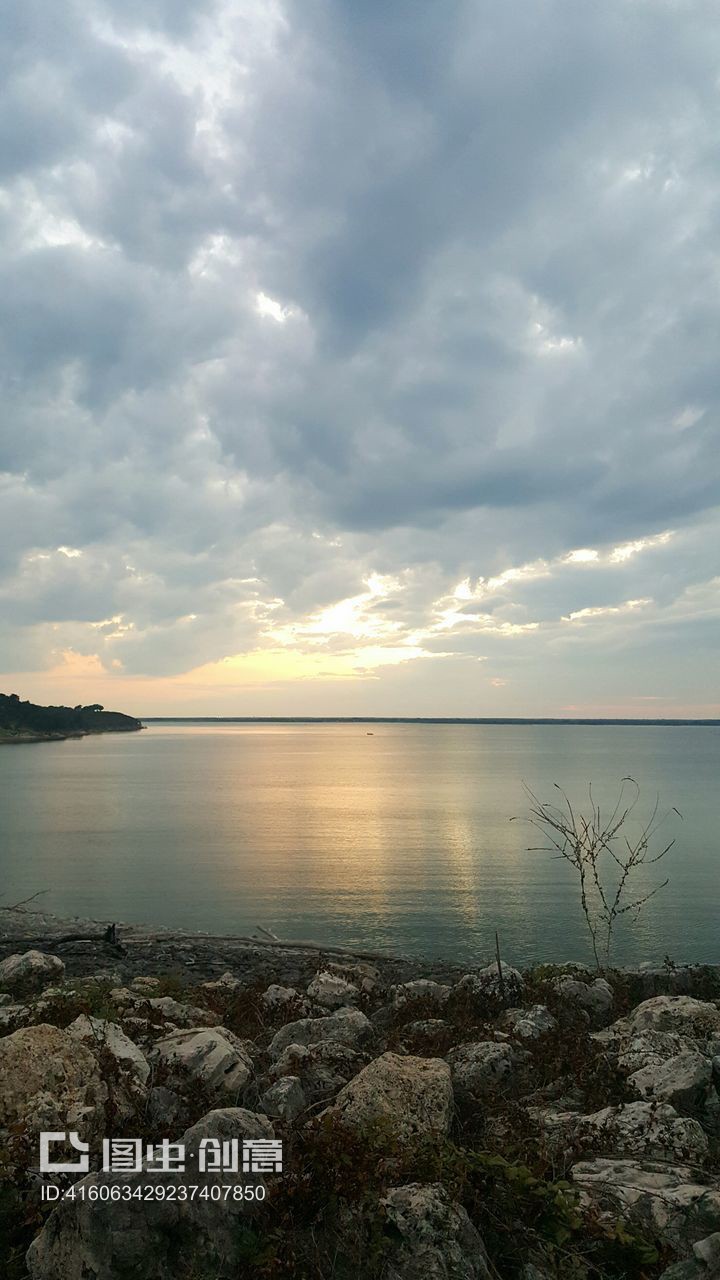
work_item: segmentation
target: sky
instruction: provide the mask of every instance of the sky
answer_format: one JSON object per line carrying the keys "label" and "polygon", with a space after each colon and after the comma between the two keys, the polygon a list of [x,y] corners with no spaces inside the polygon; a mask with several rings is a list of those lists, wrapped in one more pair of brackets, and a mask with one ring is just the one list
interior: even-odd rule
{"label": "sky", "polygon": [[141,715],[718,716],[720,409],[720,29],[712,0],[523,0],[522,5],[485,0],[229,0],[27,0],[4,9],[0,29],[0,688],[40,702],[95,703]]}

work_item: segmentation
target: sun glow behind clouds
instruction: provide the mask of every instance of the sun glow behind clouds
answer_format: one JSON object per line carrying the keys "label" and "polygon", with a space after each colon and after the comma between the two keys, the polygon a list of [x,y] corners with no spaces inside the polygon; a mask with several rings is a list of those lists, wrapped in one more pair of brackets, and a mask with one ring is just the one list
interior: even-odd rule
{"label": "sun glow behind clouds", "polygon": [[[368,573],[364,589],[291,621],[273,621],[288,608],[282,599],[262,600],[262,579],[254,576],[241,581],[258,589],[252,601],[244,603],[258,626],[256,647],[192,669],[183,679],[188,682],[243,687],[322,679],[353,679],[418,659],[462,656],[473,636],[501,642],[544,634],[550,637],[565,623],[584,623],[601,618],[618,620],[652,603],[648,596],[576,608],[551,618],[533,618],[522,603],[522,591],[540,580],[568,578],[568,590],[574,592],[572,575],[596,572],[601,567],[620,573],[628,562],[646,549],[664,546],[672,537],[672,530],[607,549],[580,547],[555,557],[511,566],[492,576],[462,579],[449,594],[429,601],[418,616],[408,604],[419,582],[415,570],[396,574]],[[120,641],[134,629],[133,621],[120,614],[89,624],[102,641]],[[113,654],[107,667],[124,665]],[[469,656],[485,661],[485,654],[467,651]],[[198,621],[195,612],[177,621]],[[73,550],[62,547],[66,557]]]}
{"label": "sun glow behind clouds", "polygon": [[312,643],[321,643],[335,637],[351,637],[355,639],[372,639],[395,636],[400,629],[401,625],[371,611],[373,604],[388,598],[401,587],[397,578],[371,573],[366,582],[367,590],[353,597],[348,597],[310,615],[306,621],[282,626],[272,630],[271,637],[285,644],[292,644],[303,638]]}
{"label": "sun glow behind clouds", "polygon": [[[51,674],[56,681],[77,686],[86,679],[89,697],[110,700],[106,684],[121,679],[125,688],[136,689],[140,711],[147,695],[150,706],[162,685],[180,705],[201,707],[203,697],[216,704],[224,692],[263,697],[263,691],[285,690],[294,685],[383,680],[380,672],[430,659],[464,663],[502,661],[503,652],[511,657],[527,642],[537,654],[571,628],[579,640],[622,626],[655,603],[649,595],[610,599],[606,602],[577,607],[531,616],[536,584],[553,580],[571,603],[580,587],[600,573],[599,586],[606,593],[614,580],[627,582],[628,565],[646,550],[663,548],[674,535],[669,530],[631,542],[603,548],[582,547],[508,568],[487,576],[465,576],[443,596],[422,596],[422,577],[415,567],[394,574],[369,572],[360,591],[293,618],[288,601],[265,593],[266,581],[256,574],[231,580],[235,586],[252,589],[251,597],[234,606],[250,626],[248,647],[164,680],[126,675],[126,647],[135,644],[139,626],[130,614],[110,614],[86,625],[93,634],[92,653],[84,655],[74,639],[64,645],[59,633],[56,652],[64,655]],[[81,574],[89,556],[61,546],[54,552],[72,574]],[[176,624],[203,627],[203,613],[194,611],[175,618]],[[491,664],[485,686],[499,691],[508,684],[504,674],[496,675]]]}

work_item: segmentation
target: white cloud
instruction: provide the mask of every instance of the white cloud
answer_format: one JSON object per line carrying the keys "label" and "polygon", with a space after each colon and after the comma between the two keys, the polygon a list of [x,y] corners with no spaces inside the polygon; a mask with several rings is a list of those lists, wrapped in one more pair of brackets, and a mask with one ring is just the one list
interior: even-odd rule
{"label": "white cloud", "polygon": [[292,309],[284,306],[273,298],[261,292],[257,294],[256,303],[256,309],[261,316],[268,316],[279,323],[284,323],[292,314]]}
{"label": "white cloud", "polygon": [[618,605],[597,606],[589,607],[570,613],[563,621],[576,622],[584,622],[599,618],[620,615],[634,612],[650,605],[654,602],[649,598],[642,598],[628,600]]}

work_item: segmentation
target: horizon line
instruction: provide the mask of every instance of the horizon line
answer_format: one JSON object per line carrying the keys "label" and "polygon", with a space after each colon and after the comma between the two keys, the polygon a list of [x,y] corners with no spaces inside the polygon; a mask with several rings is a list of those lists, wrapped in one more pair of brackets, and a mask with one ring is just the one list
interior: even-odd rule
{"label": "horizon line", "polygon": [[451,717],[429,716],[258,716],[166,715],[142,716],[135,717],[147,723],[169,722],[214,723],[262,723],[266,724],[317,723],[394,723],[524,725],[588,725],[677,726],[720,726],[720,719],[678,717],[658,718],[604,717]]}

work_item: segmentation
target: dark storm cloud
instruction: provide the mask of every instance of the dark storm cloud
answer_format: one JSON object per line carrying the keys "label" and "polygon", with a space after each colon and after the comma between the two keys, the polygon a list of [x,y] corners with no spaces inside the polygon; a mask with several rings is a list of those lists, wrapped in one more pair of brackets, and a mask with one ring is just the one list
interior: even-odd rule
{"label": "dark storm cloud", "polygon": [[[329,650],[399,642],[457,658],[418,659],[417,678],[392,670],[398,686],[464,679],[468,660],[535,670],[557,650],[584,655],[611,642],[655,646],[662,671],[683,616],[705,636],[716,577],[720,305],[716,289],[718,32],[706,0],[531,1],[522,8],[457,0],[442,6],[325,0],[262,4],[28,0],[0,23],[0,228],[0,364],[6,410],[0,430],[0,640],[6,668],[21,650],[38,666],[63,645],[122,664],[128,672],[173,673],[275,641],[272,631],[299,625],[300,643]],[[349,615],[357,633],[322,632],[324,609],[363,596]],[[613,563],[611,547],[670,529],[674,538]],[[547,569],[480,590],[478,581],[542,559]],[[598,548],[599,564],[562,566],[563,555],[580,547]],[[371,573],[388,579],[375,596],[366,588]],[[473,598],[452,596],[467,577]]]}

